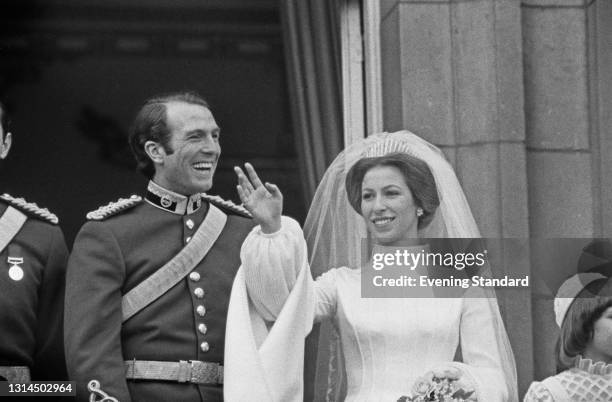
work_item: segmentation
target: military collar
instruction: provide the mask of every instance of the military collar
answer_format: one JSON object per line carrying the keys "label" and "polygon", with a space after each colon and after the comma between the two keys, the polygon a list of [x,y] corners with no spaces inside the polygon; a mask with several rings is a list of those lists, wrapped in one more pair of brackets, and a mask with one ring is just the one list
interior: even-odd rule
{"label": "military collar", "polygon": [[152,181],[149,181],[145,198],[145,200],[156,207],[175,214],[182,215],[194,213],[196,211],[202,206],[202,195],[199,193],[189,196],[189,197],[173,192],[162,187]]}

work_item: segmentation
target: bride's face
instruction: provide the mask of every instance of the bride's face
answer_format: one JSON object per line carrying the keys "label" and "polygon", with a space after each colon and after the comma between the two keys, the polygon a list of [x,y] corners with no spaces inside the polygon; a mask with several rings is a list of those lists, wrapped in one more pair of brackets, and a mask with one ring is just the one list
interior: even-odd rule
{"label": "bride's face", "polygon": [[407,245],[417,241],[418,219],[416,213],[417,206],[403,175],[398,168],[390,166],[378,166],[369,170],[365,175],[362,183],[361,206],[361,211],[369,232],[374,238],[377,244],[390,245]]}

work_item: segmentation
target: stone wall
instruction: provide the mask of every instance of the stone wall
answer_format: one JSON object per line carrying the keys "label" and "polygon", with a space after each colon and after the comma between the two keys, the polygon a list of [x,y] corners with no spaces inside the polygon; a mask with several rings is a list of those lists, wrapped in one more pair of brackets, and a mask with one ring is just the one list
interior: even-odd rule
{"label": "stone wall", "polygon": [[[454,165],[484,237],[591,237],[612,235],[612,94],[612,1],[601,0],[381,0],[381,42],[383,77],[384,124],[387,131],[409,129],[441,147]],[[552,350],[556,333],[550,297],[502,297],[500,303],[517,359],[520,391],[524,392],[531,381],[552,374],[554,368]],[[527,272],[538,266],[538,253],[524,254],[517,265]],[[513,270],[509,258],[505,268]]]}

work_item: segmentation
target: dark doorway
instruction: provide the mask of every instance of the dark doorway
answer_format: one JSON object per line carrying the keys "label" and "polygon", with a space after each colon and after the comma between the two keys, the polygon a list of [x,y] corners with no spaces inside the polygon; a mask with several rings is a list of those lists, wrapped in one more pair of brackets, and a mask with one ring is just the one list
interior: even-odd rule
{"label": "dark doorway", "polygon": [[86,212],[121,197],[143,192],[146,181],[136,170],[125,139],[132,118],[142,101],[151,95],[179,90],[196,90],[210,102],[216,119],[222,129],[222,156],[211,193],[237,201],[232,165],[250,160],[268,181],[278,183],[285,195],[285,213],[303,221],[305,214],[287,91],[280,19],[277,0],[257,0],[103,0],[88,1],[68,0],[4,0],[0,8],[0,94],[7,104],[13,121],[14,147],[0,170],[1,189],[48,207],[59,216],[69,244],[84,221]]}

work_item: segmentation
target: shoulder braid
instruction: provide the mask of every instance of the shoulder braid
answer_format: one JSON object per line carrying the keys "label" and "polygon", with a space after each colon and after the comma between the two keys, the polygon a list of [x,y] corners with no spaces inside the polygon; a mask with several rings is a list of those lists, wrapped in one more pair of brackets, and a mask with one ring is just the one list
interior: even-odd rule
{"label": "shoulder braid", "polygon": [[143,201],[142,197],[135,195],[133,195],[128,198],[120,198],[116,201],[110,203],[95,210],[90,212],[86,214],[87,219],[101,221],[106,219],[119,213],[132,208],[138,205]]}
{"label": "shoulder braid", "polygon": [[0,199],[5,201],[12,206],[27,214],[27,215],[52,224],[57,225],[59,221],[58,217],[54,214],[50,212],[47,208],[41,208],[35,203],[28,202],[22,197],[17,198],[5,193],[0,195]]}
{"label": "shoulder braid", "polygon": [[224,199],[217,195],[210,195],[202,192],[202,197],[206,200],[215,205],[225,210],[238,215],[249,218],[252,218],[252,216],[248,210],[241,205],[237,205],[231,201]]}

